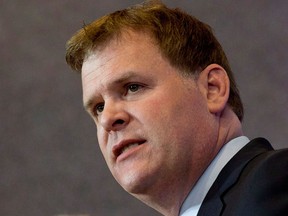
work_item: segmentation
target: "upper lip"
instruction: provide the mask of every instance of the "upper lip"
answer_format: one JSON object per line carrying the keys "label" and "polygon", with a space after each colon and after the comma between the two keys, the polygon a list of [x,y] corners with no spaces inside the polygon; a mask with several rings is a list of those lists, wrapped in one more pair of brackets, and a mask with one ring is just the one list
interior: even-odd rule
{"label": "upper lip", "polygon": [[144,143],[147,140],[141,139],[126,139],[128,140],[123,140],[119,142],[119,143],[114,146],[113,145],[112,151],[116,159],[122,152],[123,148],[127,146],[132,144],[137,143],[140,145]]}

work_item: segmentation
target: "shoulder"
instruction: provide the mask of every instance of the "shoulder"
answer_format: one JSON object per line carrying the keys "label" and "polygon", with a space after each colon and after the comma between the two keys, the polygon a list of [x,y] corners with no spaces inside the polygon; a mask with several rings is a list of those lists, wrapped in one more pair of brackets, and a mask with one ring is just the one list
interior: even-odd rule
{"label": "shoulder", "polygon": [[[253,209],[253,213],[248,215],[288,215],[288,149],[277,150],[269,149],[270,150],[264,151],[251,159],[243,168],[236,183],[225,195],[225,199],[230,203],[230,207],[227,205],[227,211],[231,210],[235,208],[247,216],[247,209]],[[255,145],[249,145],[247,149],[255,147]],[[263,143],[262,140],[257,140],[257,144]],[[251,141],[255,143],[255,141]]]}
{"label": "shoulder", "polygon": [[[249,161],[245,166],[240,174],[240,178],[246,179],[252,181],[259,181],[259,178],[262,177],[265,179],[260,179],[260,182],[265,182],[278,181],[282,182],[284,177],[288,178],[288,149],[275,150],[271,148],[258,154]],[[266,139],[260,138],[261,139],[252,140],[250,143],[250,148],[257,143],[259,148],[262,143],[271,145]],[[246,149],[249,150],[249,143]],[[288,181],[287,184],[288,186]]]}
{"label": "shoulder", "polygon": [[244,216],[277,216],[288,215],[288,149],[278,150],[274,150],[269,142],[263,138],[258,138],[251,141],[234,156],[225,166],[220,173],[210,189],[203,202],[199,211],[199,215]]}
{"label": "shoulder", "polygon": [[288,193],[288,149],[283,149],[281,150],[271,150],[260,154],[248,162],[242,171],[239,177],[239,183],[243,187],[249,187],[249,193],[257,192],[258,190],[262,190],[270,194],[274,193],[278,189],[282,190],[286,189],[286,197]]}

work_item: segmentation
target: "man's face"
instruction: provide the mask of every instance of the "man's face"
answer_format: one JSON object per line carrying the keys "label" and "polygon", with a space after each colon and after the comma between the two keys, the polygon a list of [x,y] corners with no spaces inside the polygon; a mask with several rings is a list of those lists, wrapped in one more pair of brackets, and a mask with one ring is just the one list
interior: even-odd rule
{"label": "man's face", "polygon": [[208,110],[204,93],[198,87],[197,81],[190,77],[185,78],[179,74],[179,70],[172,67],[162,55],[157,47],[152,41],[148,34],[130,32],[130,34],[125,33],[120,39],[114,39],[103,49],[94,51],[84,62],[82,70],[83,98],[84,104],[96,123],[99,145],[109,168],[115,178],[125,190],[133,194],[144,194],[171,188],[175,185],[179,187],[191,188],[210,160],[212,152],[211,143],[215,142],[215,130],[211,115]]}

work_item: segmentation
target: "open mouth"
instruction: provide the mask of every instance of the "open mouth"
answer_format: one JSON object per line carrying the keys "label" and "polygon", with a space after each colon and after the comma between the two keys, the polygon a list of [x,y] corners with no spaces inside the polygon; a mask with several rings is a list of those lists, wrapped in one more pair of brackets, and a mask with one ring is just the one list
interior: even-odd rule
{"label": "open mouth", "polygon": [[143,144],[146,141],[144,140],[139,140],[137,141],[124,141],[119,143],[118,145],[114,146],[112,151],[116,158],[120,155],[129,150],[133,148]]}

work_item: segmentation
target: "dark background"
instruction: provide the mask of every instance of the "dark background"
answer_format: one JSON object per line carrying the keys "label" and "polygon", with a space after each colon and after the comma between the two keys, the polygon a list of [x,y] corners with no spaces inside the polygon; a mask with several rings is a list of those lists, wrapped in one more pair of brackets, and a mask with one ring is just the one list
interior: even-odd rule
{"label": "dark background", "polygon": [[[83,22],[88,23],[109,12],[140,2],[136,0],[113,1],[109,0],[101,1],[83,0],[79,1],[59,0],[40,1],[32,0],[0,0],[0,120],[0,215],[11,216],[40,216],[73,215],[80,214],[88,216],[101,215],[107,216],[114,215],[137,216],[158,215],[122,190],[115,182],[108,170],[98,148],[95,128],[92,121],[82,110],[80,76],[69,69],[64,60],[66,40],[77,30],[82,27]],[[165,0],[168,5],[182,8],[211,25],[227,53],[239,84],[246,109],[244,128],[246,134],[251,138],[263,136],[269,139],[276,148],[288,147],[287,139],[288,119],[287,111],[288,105],[288,54],[287,50],[288,46],[288,1],[284,0],[241,1],[185,0],[172,1]]]}

